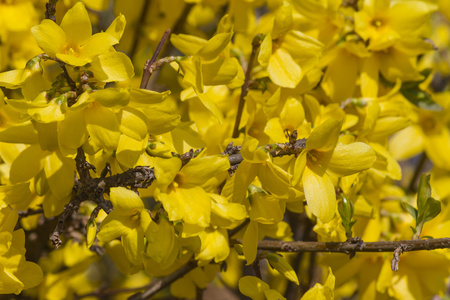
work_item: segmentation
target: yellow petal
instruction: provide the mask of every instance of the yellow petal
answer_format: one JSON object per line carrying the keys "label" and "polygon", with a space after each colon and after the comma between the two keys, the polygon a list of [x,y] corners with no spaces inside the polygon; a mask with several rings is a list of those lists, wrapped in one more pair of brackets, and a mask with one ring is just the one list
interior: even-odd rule
{"label": "yellow petal", "polygon": [[364,143],[360,142],[357,142],[349,144],[338,143],[334,151],[330,161],[328,165],[328,169],[339,176],[347,176],[370,168],[376,160],[376,155],[372,148],[368,145]]}
{"label": "yellow petal", "polygon": [[80,58],[88,59],[89,62],[96,56],[104,53],[110,50],[111,46],[112,46],[118,43],[117,39],[111,35],[105,32],[101,32],[94,35],[88,40],[86,44],[81,47],[80,52]]}
{"label": "yellow petal", "polygon": [[127,217],[125,218],[119,214],[119,210],[115,210],[110,212],[108,216],[103,220],[100,227],[100,231],[98,232],[97,236],[100,241],[107,242],[112,241],[112,240],[128,234],[132,229],[136,227],[132,219]]}
{"label": "yellow petal", "polygon": [[113,205],[114,210],[118,212],[119,215],[129,215],[134,213],[134,211],[144,209],[144,205],[141,198],[134,192],[123,187],[116,187],[111,189],[110,194],[110,198]]}
{"label": "yellow petal", "polygon": [[168,95],[170,95],[170,91],[161,92],[161,93],[149,90],[141,89],[130,89],[131,103],[135,106],[145,106],[149,104],[158,103],[162,102],[163,100],[167,98]]}
{"label": "yellow petal", "polygon": [[279,48],[274,52],[270,58],[268,67],[267,68],[270,78],[274,83],[282,87],[291,88],[295,88],[300,81],[302,77],[302,72],[300,67],[292,58],[290,54],[283,49]]}
{"label": "yellow petal", "polygon": [[89,94],[89,101],[95,101],[99,103],[105,107],[117,108],[125,106],[129,103],[130,97],[129,91],[127,89],[119,88],[106,88],[108,89],[103,89],[95,91]]}
{"label": "yellow petal", "polygon": [[369,57],[364,59],[363,59],[361,67],[360,81],[361,89],[361,93],[363,97],[374,98],[378,96],[378,91],[379,69],[379,61],[377,56],[373,55]]}
{"label": "yellow petal", "polygon": [[77,152],[77,148],[78,148],[85,142],[86,138],[86,128],[84,120],[84,114],[83,110],[73,111],[70,110],[66,112],[64,122],[58,122],[58,141],[61,152],[64,156],[72,155],[74,159]]}
{"label": "yellow petal", "polygon": [[264,38],[260,46],[260,50],[258,56],[258,61],[262,67],[266,68],[269,64],[270,57],[272,54],[272,38],[270,34],[267,34]]}
{"label": "yellow petal", "polygon": [[22,151],[13,162],[11,166],[10,173],[10,179],[12,183],[16,183],[20,182],[27,181],[35,176],[42,169],[43,165],[42,159],[49,153],[41,150],[39,144],[34,144]]}
{"label": "yellow petal", "polygon": [[233,34],[233,30],[228,33],[221,33],[217,34],[214,36],[209,40],[207,42],[197,53],[199,56],[206,60],[211,60],[215,58],[223,51],[230,41]]}
{"label": "yellow petal", "polygon": [[251,208],[249,216],[251,220],[259,223],[266,224],[274,224],[279,222],[283,220],[284,214],[284,210],[285,206],[283,202],[283,204],[277,199],[272,196],[268,195],[258,192],[252,194],[251,201]]}
{"label": "yellow petal", "polygon": [[122,36],[125,29],[126,23],[125,15],[119,14],[110,25],[106,31],[106,32],[114,37],[118,40],[120,40]]}
{"label": "yellow petal", "polygon": [[279,118],[272,118],[268,120],[264,129],[264,133],[268,135],[274,143],[275,142],[282,142],[286,140],[286,135],[285,137],[284,129],[281,124]]}
{"label": "yellow petal", "polygon": [[288,97],[286,101],[280,114],[281,123],[284,129],[289,129],[291,132],[297,129],[303,122],[305,118],[305,112],[302,105],[300,101],[292,97]]}
{"label": "yellow petal", "polygon": [[101,149],[103,149],[110,151],[116,150],[120,137],[119,123],[114,112],[109,109],[96,104],[85,110],[85,121],[87,125],[86,127],[92,141],[94,145],[95,145]]}
{"label": "yellow petal", "polygon": [[443,127],[439,130],[431,134],[426,135],[425,140],[425,149],[427,154],[433,162],[436,165],[446,169],[450,169],[450,158],[448,154],[450,150],[450,134],[447,127]]}
{"label": "yellow petal", "polygon": [[42,50],[47,54],[54,57],[57,53],[61,53],[66,42],[66,35],[64,31],[54,22],[48,19],[44,19],[40,25],[35,26],[30,29],[37,43]]}
{"label": "yellow petal", "polygon": [[201,232],[199,236],[201,240],[201,246],[200,253],[196,254],[195,259],[199,260],[203,260],[208,262],[212,260],[217,263],[225,260],[228,256],[230,252],[230,248],[228,242],[228,232],[224,229],[219,229],[215,230],[211,229],[207,229]]}
{"label": "yellow petal", "polygon": [[71,193],[74,182],[75,163],[74,160],[60,156],[55,152],[51,153],[53,154],[47,156],[44,163],[44,168],[50,190],[55,197],[59,198],[63,198]]}
{"label": "yellow petal", "polygon": [[165,264],[169,258],[175,245],[175,233],[174,226],[167,220],[165,216],[160,216],[160,223],[151,222],[147,229],[145,233],[148,243],[147,250],[147,254],[154,260],[159,263]]}
{"label": "yellow petal", "polygon": [[122,134],[120,137],[118,146],[116,152],[116,158],[118,162],[126,168],[130,168],[134,167],[137,162],[139,158],[143,153],[146,145],[147,145],[147,141],[145,139],[139,140],[132,138],[125,134]]}
{"label": "yellow petal", "polygon": [[14,89],[19,88],[28,77],[29,72],[25,69],[19,69],[15,70],[12,70],[0,73],[0,85],[9,89]]}
{"label": "yellow petal", "polygon": [[245,258],[247,262],[246,265],[253,263],[256,258],[257,253],[258,239],[258,223],[253,221],[250,221],[248,225],[244,234],[243,241],[243,251]]}
{"label": "yellow petal", "polygon": [[202,65],[201,61],[199,57],[194,56],[194,57],[181,61],[180,64],[183,71],[184,72],[183,83],[194,88],[194,89],[200,93],[204,92],[203,80]]}
{"label": "yellow petal", "polygon": [[244,276],[239,279],[239,289],[242,294],[249,297],[253,300],[266,300],[266,298],[264,294],[264,291],[269,290],[270,286],[259,278],[252,276]]}
{"label": "yellow petal", "polygon": [[196,54],[207,42],[206,40],[195,36],[183,34],[172,34],[170,38],[171,43],[179,50],[187,56],[191,56]]}
{"label": "yellow petal", "polygon": [[186,187],[200,185],[201,185],[210,179],[226,171],[230,168],[230,164],[227,156],[217,155],[209,156],[198,158],[192,160],[185,166],[181,169],[180,174],[184,176]]}
{"label": "yellow petal", "polygon": [[147,124],[148,120],[144,113],[137,109],[128,107],[122,109],[118,115],[118,117],[120,124],[120,131],[125,134],[134,139],[140,141],[144,139],[147,135]]}
{"label": "yellow petal", "polygon": [[203,85],[218,85],[227,84],[237,76],[238,72],[238,68],[235,62],[237,58],[222,58],[220,57],[212,62],[206,63],[201,64],[201,71],[203,75]]}
{"label": "yellow petal", "polygon": [[[339,52],[338,57],[329,64],[323,78],[321,85],[328,97],[334,102],[341,102],[352,96],[356,86],[357,75],[358,71],[358,62],[357,57],[350,54],[346,51],[343,50]],[[342,70],[345,70],[346,76],[342,76]]]}
{"label": "yellow petal", "polygon": [[123,53],[119,52],[108,52],[95,57],[92,61],[89,69],[93,72],[95,79],[103,82],[122,81],[130,79],[134,76],[134,68],[129,57]]}
{"label": "yellow petal", "polygon": [[305,196],[308,206],[312,213],[320,219],[324,223],[329,222],[333,217],[335,213],[336,209],[336,194],[333,183],[329,177],[326,173],[321,176],[318,175],[310,169],[306,167],[303,173],[302,179]]}
{"label": "yellow petal", "polygon": [[272,32],[273,37],[276,38],[285,33],[291,28],[293,22],[292,9],[289,4],[286,3],[288,2],[283,2],[285,3],[279,7],[275,14],[275,15]]}
{"label": "yellow petal", "polygon": [[211,201],[209,197],[204,190],[200,187],[194,187],[188,189],[178,188],[176,192],[181,199],[184,203],[185,213],[183,220],[187,223],[195,225],[202,227],[208,227],[210,222],[211,212]]}
{"label": "yellow petal", "polygon": [[122,243],[128,260],[134,265],[138,265],[142,263],[142,256],[144,249],[144,236],[142,228],[138,227],[133,229],[126,235],[122,236]]}
{"label": "yellow petal", "polygon": [[92,28],[88,13],[83,3],[78,1],[72,8],[67,11],[62,20],[60,26],[66,34],[67,38],[67,42],[71,45],[75,46],[76,45],[81,46],[91,37],[92,33]]}
{"label": "yellow petal", "polygon": [[306,149],[311,150],[309,149],[314,149],[322,151],[330,151],[335,148],[338,141],[340,130],[341,130],[342,122],[338,120],[334,119],[328,119],[320,125],[313,130],[310,135],[307,139],[306,145]]}
{"label": "yellow petal", "polygon": [[154,165],[155,175],[157,179],[157,183],[159,188],[164,192],[169,184],[172,182],[179,171],[181,167],[181,160],[175,156],[170,158],[166,159],[157,158]]}

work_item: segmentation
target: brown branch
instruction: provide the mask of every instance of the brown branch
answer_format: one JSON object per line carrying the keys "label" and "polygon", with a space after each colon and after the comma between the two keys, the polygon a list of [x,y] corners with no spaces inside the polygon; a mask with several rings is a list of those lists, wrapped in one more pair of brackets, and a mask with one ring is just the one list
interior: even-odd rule
{"label": "brown branch", "polygon": [[19,218],[29,217],[28,216],[44,213],[42,208],[36,209],[27,208],[29,209],[21,211],[18,212]]}
{"label": "brown branch", "polygon": [[146,289],[144,292],[135,294],[127,298],[130,300],[139,300],[148,299],[164,288],[169,285],[176,280],[180,278],[198,266],[195,261],[191,261],[176,271],[165,277],[159,280],[151,282],[150,284],[139,289]]}
{"label": "brown branch", "polygon": [[81,202],[78,198],[77,198],[67,204],[64,208],[64,212],[59,216],[57,225],[54,231],[50,237],[50,239],[52,243],[55,247],[57,250],[62,244],[62,240],[61,242],[60,235],[63,233],[64,229],[64,225],[65,221],[73,212],[77,211]]}
{"label": "brown branch", "polygon": [[[59,217],[57,226],[50,238],[54,246],[57,248],[62,244],[60,237],[64,230],[64,225],[65,221],[70,214],[77,211],[80,204],[85,201],[90,200],[94,202],[108,214],[113,210],[111,202],[104,198],[104,193],[109,193],[111,187],[130,187],[131,189],[146,188],[152,184],[155,179],[153,168],[143,166],[139,166],[128,170],[120,174],[106,176],[110,171],[108,164],[98,178],[93,178],[90,174],[91,170],[95,171],[95,167],[91,164],[87,162],[85,154],[81,146],[77,151],[77,155],[75,159],[77,172],[79,177],[75,176],[74,184],[71,200],[65,207],[64,211]],[[95,208],[95,213],[98,213],[99,208]]]}
{"label": "brown branch", "polygon": [[161,39],[151,59],[147,61],[144,67],[143,73],[140,86],[141,89],[146,89],[151,76],[154,70],[150,70],[150,68],[156,61],[162,49],[164,44],[168,38],[170,34],[171,30],[169,29],[167,30],[166,30]]}
{"label": "brown branch", "polygon": [[240,122],[242,115],[245,102],[245,98],[248,93],[250,84],[251,74],[252,69],[256,54],[259,48],[262,41],[262,35],[258,33],[254,38],[252,42],[252,50],[246,70],[244,84],[242,85],[241,92],[238,109],[237,113],[233,132],[232,137],[236,139],[239,135],[239,128]]}
{"label": "brown branch", "polygon": [[141,13],[138,21],[135,27],[133,41],[132,47],[129,54],[130,59],[133,60],[134,57],[137,51],[137,46],[138,46],[141,33],[143,30],[146,19],[147,12],[150,5],[151,0],[145,0],[142,8],[141,9]]}
{"label": "brown branch", "polygon": [[[440,238],[438,239],[406,240],[398,241],[390,241],[368,242],[359,243],[339,242],[313,242],[293,241],[289,242],[281,241],[264,240],[258,242],[258,249],[277,252],[324,252],[343,253],[348,254],[352,252],[391,252],[402,246],[403,252],[426,250],[445,249],[450,248],[450,238]],[[242,240],[231,239],[230,244],[231,247],[237,244],[242,244]]]}
{"label": "brown branch", "polygon": [[47,4],[46,2],[46,10],[44,14],[45,15],[45,19],[49,19],[55,22],[56,22],[55,14],[56,12],[56,5],[58,1],[59,0],[49,0]]}
{"label": "brown branch", "polygon": [[423,152],[420,157],[420,159],[416,166],[414,173],[409,183],[408,187],[408,191],[409,191],[412,193],[416,192],[417,188],[417,181],[428,158],[425,152]]}

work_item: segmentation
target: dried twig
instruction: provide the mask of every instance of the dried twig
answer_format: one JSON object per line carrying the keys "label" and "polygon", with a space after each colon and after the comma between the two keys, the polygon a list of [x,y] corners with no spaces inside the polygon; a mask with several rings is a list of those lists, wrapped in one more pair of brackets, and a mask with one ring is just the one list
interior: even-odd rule
{"label": "dried twig", "polygon": [[37,209],[33,209],[29,208],[27,210],[21,211],[18,212],[19,218],[29,217],[28,216],[44,213],[42,208]]}
{"label": "dried twig", "polygon": [[262,41],[262,35],[258,33],[254,38],[252,42],[252,51],[248,62],[244,83],[242,87],[241,92],[238,109],[237,113],[233,132],[232,137],[236,139],[239,135],[239,127],[245,102],[245,97],[248,93],[250,84],[251,74],[252,69],[256,54],[259,48]]}
{"label": "dried twig", "polygon": [[[324,252],[345,253],[347,254],[351,252],[391,252],[402,246],[404,251],[415,251],[426,250],[445,249],[450,248],[450,238],[440,238],[436,239],[409,240],[395,241],[389,241],[367,242],[359,243],[337,242],[315,242],[293,241],[288,242],[282,241],[264,240],[258,242],[258,249],[277,252],[298,252],[302,251],[309,252]],[[236,244],[242,244],[241,240],[232,239],[230,242],[230,246],[234,246]]]}
{"label": "dried twig", "polygon": [[46,10],[44,14],[45,15],[45,19],[49,19],[55,22],[56,22],[55,14],[56,12],[56,5],[58,1],[59,0],[49,0],[47,4],[46,2]]}
{"label": "dried twig", "polygon": [[162,49],[164,44],[168,38],[170,34],[171,30],[169,29],[167,30],[166,30],[157,47],[151,59],[147,61],[144,67],[142,78],[140,86],[141,89],[146,89],[151,76],[154,70],[150,69],[151,67],[156,61]]}
{"label": "dried twig", "polygon": [[100,208],[94,209],[95,213],[98,213],[99,209],[103,209],[107,214],[112,211],[112,203],[104,198],[104,193],[109,193],[111,187],[130,187],[131,189],[146,188],[151,185],[155,178],[153,168],[139,166],[128,170],[120,174],[106,176],[110,171],[108,164],[101,174],[101,178],[93,178],[90,174],[91,170],[95,171],[95,167],[86,161],[86,157],[81,146],[77,151],[77,155],[75,159],[77,172],[79,176],[75,178],[71,201],[65,206],[65,210],[60,216],[56,227],[50,239],[57,249],[62,243],[60,237],[64,230],[64,225],[65,221],[70,214],[77,211],[80,204],[84,201],[90,200],[96,203]]}
{"label": "dried twig", "polygon": [[191,261],[176,271],[165,277],[159,280],[152,282],[146,286],[141,288],[146,290],[144,292],[135,294],[128,298],[130,300],[139,300],[148,299],[167,286],[179,278],[180,278],[196,267],[197,265],[195,261]]}
{"label": "dried twig", "polygon": [[145,0],[143,5],[140,11],[141,13],[138,21],[135,26],[133,41],[133,42],[129,55],[129,56],[132,61],[137,51],[137,47],[139,43],[140,36],[143,31],[144,26],[146,19],[147,12],[150,5],[151,0]]}

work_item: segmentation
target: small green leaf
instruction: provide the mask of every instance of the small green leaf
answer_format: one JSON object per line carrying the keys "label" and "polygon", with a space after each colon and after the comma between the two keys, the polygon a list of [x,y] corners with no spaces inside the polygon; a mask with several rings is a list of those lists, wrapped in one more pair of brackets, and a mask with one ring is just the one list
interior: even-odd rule
{"label": "small green leaf", "polygon": [[268,261],[272,268],[276,269],[279,273],[287,279],[299,285],[298,277],[297,276],[291,265],[281,256],[275,253],[268,253],[266,257]]}
{"label": "small green leaf", "polygon": [[338,209],[340,215],[342,220],[342,224],[344,228],[346,231],[346,236],[348,237],[352,237],[352,233],[351,229],[354,224],[355,224],[356,220],[352,220],[354,211],[354,207],[352,202],[347,199],[342,193],[341,195],[342,201],[339,202]]}
{"label": "small green leaf", "polygon": [[442,111],[443,109],[439,104],[433,101],[431,96],[430,94],[422,90],[417,86],[414,87],[410,88],[402,88],[400,91],[403,96],[410,102],[420,108],[425,109],[423,110],[438,111]]}
{"label": "small green leaf", "polygon": [[[417,217],[418,213],[417,209],[416,209],[412,206],[409,204],[405,202],[402,202],[402,203],[405,207],[409,214],[413,217],[417,224]],[[413,231],[415,231],[414,228]]]}
{"label": "small green leaf", "polygon": [[441,205],[440,201],[435,200],[435,199],[431,197],[429,198],[428,199],[426,205],[426,212],[425,210],[423,221],[424,223],[429,221],[435,218],[441,211]]}
{"label": "small green leaf", "polygon": [[431,187],[429,182],[430,180],[430,175],[426,175],[422,172],[419,183],[417,199],[417,206],[419,214],[420,215],[424,210],[429,197],[431,197]]}

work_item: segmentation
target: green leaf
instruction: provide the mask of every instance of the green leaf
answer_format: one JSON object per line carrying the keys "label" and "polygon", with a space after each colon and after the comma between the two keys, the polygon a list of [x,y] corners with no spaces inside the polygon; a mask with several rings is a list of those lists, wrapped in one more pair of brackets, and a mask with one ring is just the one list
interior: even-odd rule
{"label": "green leaf", "polygon": [[[417,209],[416,209],[412,206],[409,204],[405,202],[402,202],[402,203],[405,207],[409,214],[413,217],[417,224],[417,219],[418,213]],[[414,229],[413,231],[415,231]]]}
{"label": "green leaf", "polygon": [[421,213],[424,209],[429,197],[431,197],[431,187],[429,182],[430,180],[430,175],[425,175],[423,172],[420,178],[418,190],[417,203],[418,210],[420,215]]}
{"label": "green leaf", "polygon": [[435,111],[442,111],[443,109],[439,104],[433,101],[431,96],[430,94],[422,90],[417,86],[409,88],[402,88],[400,91],[405,98],[410,102],[418,107],[426,110]]}
{"label": "green leaf", "polygon": [[339,201],[338,210],[342,220],[342,224],[346,231],[346,236],[351,238],[352,234],[351,227],[355,224],[356,220],[352,220],[354,211],[354,207],[352,202],[346,198],[342,193],[341,196],[342,200],[340,203]]}
{"label": "green leaf", "polygon": [[424,236],[420,237],[420,239],[433,239],[433,237],[431,236]]}
{"label": "green leaf", "polygon": [[441,205],[440,201],[435,200],[435,199],[431,197],[427,199],[426,210],[424,213],[423,221],[424,223],[429,221],[433,219],[440,213],[441,209]]}

